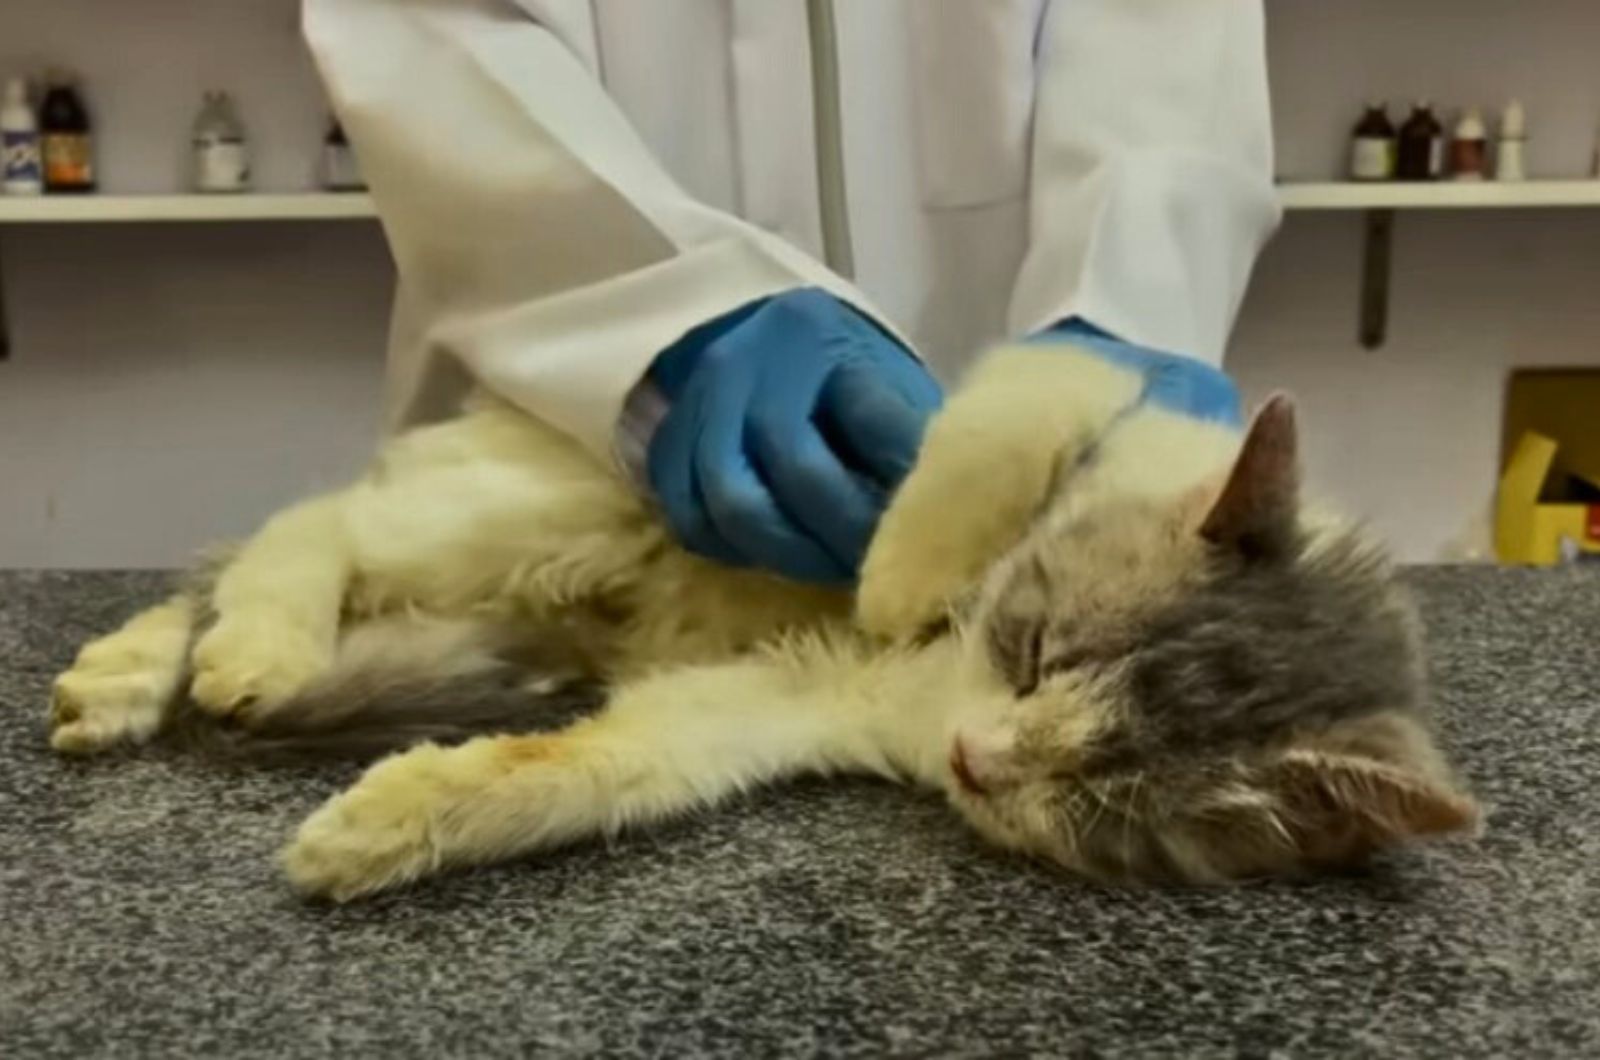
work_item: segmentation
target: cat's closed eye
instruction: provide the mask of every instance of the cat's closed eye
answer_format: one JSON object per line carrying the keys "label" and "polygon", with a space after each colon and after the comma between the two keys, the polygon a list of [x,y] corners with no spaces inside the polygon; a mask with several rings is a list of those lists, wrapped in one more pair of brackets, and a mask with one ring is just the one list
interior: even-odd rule
{"label": "cat's closed eye", "polygon": [[1039,678],[1042,679],[1084,668],[1096,662],[1100,656],[1091,649],[1079,646],[1063,649],[1042,657],[1039,667]]}
{"label": "cat's closed eye", "polygon": [[997,670],[1018,697],[1024,697],[1036,691],[1041,679],[1041,661],[1045,636],[1045,622],[1041,619],[1013,619],[997,619],[990,624],[987,637],[990,656]]}
{"label": "cat's closed eye", "polygon": [[996,668],[1016,695],[1021,698],[1035,694],[1044,680],[1109,660],[1103,647],[1080,644],[1053,644],[1055,631],[1044,618],[1012,619],[993,621],[989,631],[990,654]]}

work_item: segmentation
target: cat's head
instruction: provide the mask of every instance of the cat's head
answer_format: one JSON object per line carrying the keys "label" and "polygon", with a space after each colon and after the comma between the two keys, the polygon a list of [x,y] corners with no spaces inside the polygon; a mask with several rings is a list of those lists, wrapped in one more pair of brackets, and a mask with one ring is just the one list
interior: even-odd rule
{"label": "cat's head", "polygon": [[1025,540],[992,571],[965,629],[974,664],[1012,693],[1007,705],[963,720],[950,744],[953,800],[964,815],[989,838],[1100,878],[1217,881],[1283,874],[1357,863],[1375,850],[1416,837],[1471,829],[1478,818],[1475,803],[1454,787],[1421,715],[1423,684],[1417,623],[1382,554],[1346,529],[1310,529],[1301,512],[1295,416],[1289,399],[1276,396],[1255,417],[1229,473],[1175,501],[1121,500],[1074,503],[1072,481],[1065,481]]}

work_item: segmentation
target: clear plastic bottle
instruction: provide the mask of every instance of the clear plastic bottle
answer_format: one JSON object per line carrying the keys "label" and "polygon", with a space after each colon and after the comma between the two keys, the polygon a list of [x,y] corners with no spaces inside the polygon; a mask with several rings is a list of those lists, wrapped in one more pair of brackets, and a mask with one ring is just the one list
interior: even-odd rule
{"label": "clear plastic bottle", "polygon": [[194,125],[192,142],[195,189],[203,193],[238,193],[250,190],[251,178],[246,131],[228,94],[224,92],[208,92]]}
{"label": "clear plastic bottle", "polygon": [[17,77],[6,84],[3,103],[0,107],[0,186],[7,195],[39,195],[44,189],[42,161],[38,121],[29,100],[27,82]]}
{"label": "clear plastic bottle", "polygon": [[332,119],[324,141],[320,176],[324,188],[330,191],[343,192],[364,191],[366,186],[353,150],[341,125],[337,119]]}

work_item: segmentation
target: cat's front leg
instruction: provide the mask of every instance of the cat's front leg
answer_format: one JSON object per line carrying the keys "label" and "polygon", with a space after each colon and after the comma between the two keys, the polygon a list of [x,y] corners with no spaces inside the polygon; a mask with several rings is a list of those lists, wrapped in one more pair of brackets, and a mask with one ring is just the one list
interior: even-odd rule
{"label": "cat's front leg", "polygon": [[911,640],[945,617],[948,607],[973,588],[985,569],[1023,536],[1047,497],[1059,467],[1070,463],[1099,437],[1115,417],[1138,400],[1142,383],[1138,374],[1072,349],[1025,347],[1003,348],[987,355],[931,425],[914,469],[896,494],[876,531],[863,566],[857,601],[859,623],[870,633],[895,640]]}
{"label": "cat's front leg", "polygon": [[482,738],[454,748],[425,745],[379,763],[349,789],[308,817],[282,858],[290,880],[306,894],[343,901],[421,878],[441,868],[491,863],[706,807],[735,792],[805,770],[862,769],[893,775],[895,769],[877,737],[873,709],[895,690],[895,674],[867,672],[871,664],[819,643],[812,650],[721,665],[690,667],[653,676],[621,690],[606,711],[557,733]]}
{"label": "cat's front leg", "polygon": [[193,700],[210,713],[225,716],[255,704],[285,700],[328,669],[335,655],[351,565],[349,544],[343,523],[340,494],[304,502],[275,516],[225,567],[213,587],[210,603],[215,614],[208,630],[198,640],[191,656]]}
{"label": "cat's front leg", "polygon": [[[505,779],[513,760],[507,753],[508,740],[543,740],[539,737],[498,737],[480,739],[454,749],[425,744],[376,763],[353,787],[334,797],[307,818],[282,856],[282,865],[292,883],[304,893],[341,902],[420,879],[447,865],[468,863],[467,850],[472,844],[463,813],[488,796],[495,783]],[[523,815],[538,814],[541,807],[531,804],[517,811]],[[483,860],[493,860],[493,852],[485,850]]]}

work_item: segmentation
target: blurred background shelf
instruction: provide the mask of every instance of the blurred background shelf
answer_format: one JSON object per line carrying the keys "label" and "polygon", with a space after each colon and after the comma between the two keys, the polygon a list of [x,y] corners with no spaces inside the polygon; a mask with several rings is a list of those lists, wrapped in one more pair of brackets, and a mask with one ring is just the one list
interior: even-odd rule
{"label": "blurred background shelf", "polygon": [[0,198],[0,224],[249,221],[338,220],[376,217],[376,212],[370,196],[357,193],[298,193],[288,194],[196,195],[109,195],[53,196]]}
{"label": "blurred background shelf", "polygon": [[[377,216],[370,195],[355,193],[294,193],[229,195],[107,195],[0,198],[0,224],[39,223],[98,223],[365,219]],[[1600,207],[1600,180],[1553,180],[1518,183],[1407,183],[1285,182],[1278,191],[1287,210],[1469,209]]]}
{"label": "blurred background shelf", "polygon": [[1358,183],[1346,182],[1308,183],[1286,182],[1278,186],[1286,210],[1311,210],[1434,209],[1572,207],[1600,206],[1600,180],[1549,180],[1512,183],[1483,182],[1479,183]]}

